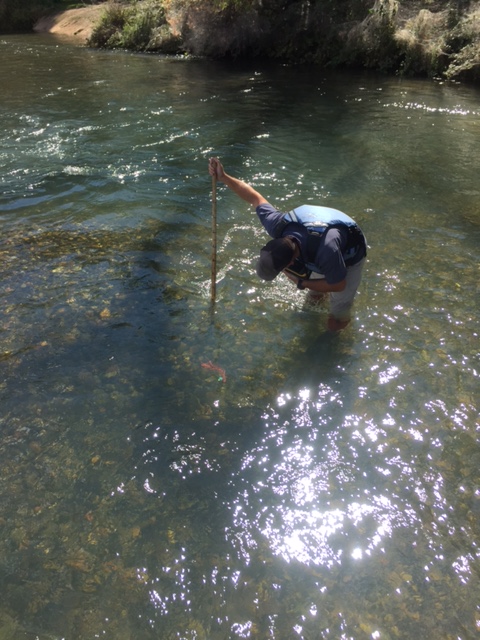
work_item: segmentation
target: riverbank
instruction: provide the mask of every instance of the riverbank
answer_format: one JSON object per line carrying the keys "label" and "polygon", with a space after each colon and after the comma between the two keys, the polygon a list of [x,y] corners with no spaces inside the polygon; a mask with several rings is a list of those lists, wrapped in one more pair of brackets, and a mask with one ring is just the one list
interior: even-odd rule
{"label": "riverbank", "polygon": [[86,44],[92,34],[95,27],[100,21],[103,14],[105,13],[106,3],[73,9],[63,11],[44,17],[37,21],[33,28],[34,32],[41,33],[49,33],[77,38],[81,43]]}
{"label": "riverbank", "polygon": [[288,63],[336,67],[366,68],[392,74],[473,81],[480,82],[480,1],[451,4],[445,0],[375,0],[367,12],[364,5],[355,0],[332,7],[326,15],[318,6],[305,13],[300,2],[285,6],[285,11],[275,13],[265,7],[249,8],[240,4],[225,11],[207,4],[156,0],[140,0],[133,4],[108,2],[65,11],[41,19],[34,25],[34,31],[53,33],[78,38],[79,42],[98,48],[115,48],[171,54],[186,54],[214,58],[253,58],[272,59]]}

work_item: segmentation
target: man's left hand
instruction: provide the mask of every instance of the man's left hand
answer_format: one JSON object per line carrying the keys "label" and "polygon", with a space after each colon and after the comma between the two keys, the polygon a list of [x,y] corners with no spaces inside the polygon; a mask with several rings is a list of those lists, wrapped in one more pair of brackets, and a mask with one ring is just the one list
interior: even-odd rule
{"label": "man's left hand", "polygon": [[294,275],[290,272],[287,270],[283,270],[283,272],[282,273],[289,279],[297,285],[300,279],[300,278]]}

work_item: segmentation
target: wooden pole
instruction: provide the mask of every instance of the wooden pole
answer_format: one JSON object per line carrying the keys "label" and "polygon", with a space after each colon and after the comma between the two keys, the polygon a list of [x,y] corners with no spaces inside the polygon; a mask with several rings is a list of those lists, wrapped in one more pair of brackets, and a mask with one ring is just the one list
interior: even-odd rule
{"label": "wooden pole", "polygon": [[216,205],[216,177],[214,174],[212,177],[212,242],[211,265],[211,302],[215,304],[216,296],[216,277],[217,267],[216,263],[217,237],[216,239],[217,231],[217,227],[216,220],[217,216]]}

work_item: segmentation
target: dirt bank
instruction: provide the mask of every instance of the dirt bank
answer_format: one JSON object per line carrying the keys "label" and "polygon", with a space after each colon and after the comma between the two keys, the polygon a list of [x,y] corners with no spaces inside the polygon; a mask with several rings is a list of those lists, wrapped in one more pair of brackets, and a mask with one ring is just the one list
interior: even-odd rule
{"label": "dirt bank", "polygon": [[105,3],[96,5],[63,11],[53,15],[42,18],[35,24],[34,31],[40,33],[50,33],[78,38],[83,44],[91,35],[92,31],[105,9]]}

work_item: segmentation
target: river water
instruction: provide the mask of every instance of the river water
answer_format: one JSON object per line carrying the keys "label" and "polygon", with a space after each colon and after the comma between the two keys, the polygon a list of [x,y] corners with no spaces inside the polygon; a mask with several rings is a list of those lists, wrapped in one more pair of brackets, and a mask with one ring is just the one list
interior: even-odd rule
{"label": "river water", "polygon": [[[50,36],[2,36],[0,255],[1,433],[0,637],[11,639],[276,639],[470,639],[480,632],[480,479],[478,251],[480,240],[480,114],[478,89],[462,85],[275,65],[242,65],[88,50]],[[219,184],[217,196],[218,283],[216,305],[210,305],[211,185],[206,159],[217,154],[230,172],[250,182],[282,210],[308,202],[344,209],[360,223],[368,238],[369,254],[351,325],[338,335],[325,330],[327,308],[311,305],[286,281],[263,283],[254,274],[254,259],[266,236],[250,208]],[[226,376],[203,366],[210,362],[224,370]]]}

